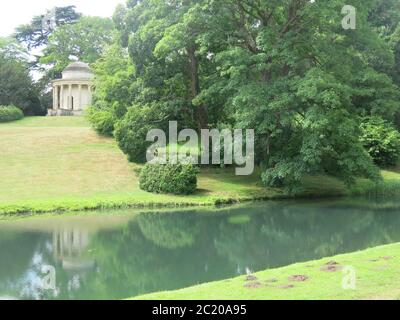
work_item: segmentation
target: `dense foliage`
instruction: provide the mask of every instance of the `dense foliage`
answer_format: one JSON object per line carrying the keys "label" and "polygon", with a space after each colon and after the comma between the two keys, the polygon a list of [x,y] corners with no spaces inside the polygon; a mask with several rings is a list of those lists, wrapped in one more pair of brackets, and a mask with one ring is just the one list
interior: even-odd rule
{"label": "dense foliage", "polygon": [[197,178],[198,170],[195,166],[188,164],[149,164],[148,162],[140,172],[140,188],[143,190],[154,193],[183,194],[191,194],[195,192],[197,187]]}
{"label": "dense foliage", "polygon": [[99,107],[98,103],[96,107],[89,107],[86,112],[86,116],[89,121],[94,129],[101,135],[108,136],[112,136],[114,131],[115,118],[113,114],[109,108],[105,107]]}
{"label": "dense foliage", "polygon": [[[25,24],[20,26],[16,28],[15,37],[19,42],[26,44],[28,48],[37,48],[42,46],[47,45],[50,36],[54,31],[55,28],[68,24],[72,24],[77,22],[81,16],[76,10],[75,6],[68,6],[64,7],[55,7],[54,12],[50,12],[53,10],[48,10],[42,15],[34,16],[29,24]],[[55,26],[49,24],[47,29],[43,27],[43,20],[47,18],[50,23],[53,18]],[[54,13],[54,17],[52,16]]]}
{"label": "dense foliage", "polygon": [[1,106],[0,104],[0,122],[8,122],[18,120],[23,118],[24,116],[23,112],[18,108],[14,106]]}
{"label": "dense foliage", "polygon": [[62,70],[71,62],[71,58],[88,63],[93,63],[100,58],[103,51],[108,45],[112,43],[114,26],[111,20],[107,18],[93,17],[82,16],[76,23],[63,25],[57,28],[49,37],[47,46],[44,50],[43,55],[39,60],[41,65],[52,68],[46,74],[51,78],[60,77]]}
{"label": "dense foliage", "polygon": [[[144,160],[146,146],[143,140],[148,129],[155,127],[164,129],[169,120],[177,120],[181,126],[197,129],[227,126],[238,128],[254,128],[256,135],[256,159],[263,169],[262,177],[266,185],[296,187],[304,175],[325,174],[335,176],[350,184],[359,176],[378,180],[380,176],[372,158],[360,141],[360,118],[367,116],[378,116],[395,125],[400,113],[398,82],[395,70],[400,64],[398,57],[400,10],[397,1],[356,0],[351,4],[357,8],[357,30],[345,30],[342,26],[342,9],[346,2],[341,0],[327,1],[280,0],[266,1],[212,0],[178,1],[145,0],[128,2],[126,7],[120,5],[113,16],[119,34],[120,45],[128,50],[130,61],[119,61],[120,66],[132,63],[134,67],[121,75],[114,69],[97,98],[108,103],[109,109],[115,103],[123,105],[129,112],[115,116],[116,136],[123,151],[127,153],[132,161]],[[118,88],[121,82],[126,93],[121,97],[103,94]],[[107,69],[105,65],[96,70],[102,75]],[[117,60],[109,54],[102,59],[109,61]]]}
{"label": "dense foliage", "polygon": [[146,151],[153,142],[146,141],[147,133],[152,129],[159,128],[162,121],[160,118],[160,113],[150,106],[143,107],[137,106],[132,106],[128,111],[124,118],[118,122],[117,122],[114,134],[119,146],[124,153],[128,155],[129,160],[133,162],[142,163],[146,162]]}
{"label": "dense foliage", "polygon": [[396,165],[400,157],[400,135],[399,131],[386,121],[378,117],[372,117],[365,120],[361,125],[362,132],[361,141],[377,165],[384,166]]}
{"label": "dense foliage", "polygon": [[[342,27],[344,0],[317,1],[301,0],[140,0],[128,0],[125,6],[120,5],[114,13],[113,25],[109,19],[82,17],[71,7],[59,9],[57,28],[42,35],[34,33],[39,20],[36,16],[30,26],[18,30],[16,37],[34,47],[41,43],[46,46],[40,62],[47,70],[48,79],[56,77],[72,56],[93,64],[96,74],[96,92],[88,116],[95,129],[102,134],[114,136],[131,161],[144,162],[148,145],[145,139],[148,130],[155,128],[166,129],[169,121],[178,121],[180,128],[191,128],[196,130],[218,128],[255,129],[256,162],[262,169],[262,179],[266,186],[285,186],[291,189],[297,188],[305,175],[332,175],[351,185],[360,176],[378,181],[380,177],[378,166],[395,162],[395,155],[386,160],[378,159],[363,137],[376,134],[376,126],[361,126],[361,121],[367,117],[380,117],[398,130],[400,126],[400,77],[400,6],[397,0],[353,0],[351,4],[356,8],[356,29],[346,29]],[[388,148],[397,153],[390,143]]]}
{"label": "dense foliage", "polygon": [[0,38],[0,105],[15,105],[28,115],[40,115],[44,113],[39,97],[39,91],[32,79],[29,72],[26,51],[13,40],[9,39]]}
{"label": "dense foliage", "polygon": [[133,100],[131,92],[131,87],[133,80],[134,69],[125,50],[116,44],[108,48],[108,49],[102,58],[98,60],[93,66],[96,73],[95,83],[96,89],[93,99],[93,105],[88,111],[88,117],[95,130],[101,134],[109,136],[112,135],[115,128],[116,121],[124,116],[129,106],[131,106]]}

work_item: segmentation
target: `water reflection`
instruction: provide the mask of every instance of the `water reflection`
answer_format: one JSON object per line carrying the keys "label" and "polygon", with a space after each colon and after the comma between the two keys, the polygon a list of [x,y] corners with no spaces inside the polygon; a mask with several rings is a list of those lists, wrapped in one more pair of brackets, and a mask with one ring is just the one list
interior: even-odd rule
{"label": "water reflection", "polygon": [[[250,270],[255,271],[366,248],[382,244],[400,241],[400,217],[394,209],[380,210],[384,205],[364,201],[359,203],[327,202],[266,203],[235,209],[215,211],[193,211],[170,213],[143,213],[139,215],[103,216],[24,220],[17,222],[4,222],[0,224],[0,297],[7,298],[40,299],[119,299],[156,291],[176,289],[200,283],[232,277]],[[56,289],[43,291],[42,280],[44,275],[42,268],[47,265],[54,266],[56,271]]]}
{"label": "water reflection", "polygon": [[89,269],[94,269],[96,264],[94,260],[90,258],[85,259],[83,256],[89,245],[89,231],[73,228],[75,229],[67,229],[55,230],[53,234],[53,241],[52,245],[54,257],[57,261],[60,261],[63,269],[71,272]]}

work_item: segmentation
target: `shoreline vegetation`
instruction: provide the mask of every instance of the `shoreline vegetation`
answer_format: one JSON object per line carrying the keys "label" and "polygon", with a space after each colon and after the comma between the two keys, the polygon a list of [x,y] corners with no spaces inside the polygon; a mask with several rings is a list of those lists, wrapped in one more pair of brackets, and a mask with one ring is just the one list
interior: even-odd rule
{"label": "shoreline vegetation", "polygon": [[308,198],[325,198],[366,195],[371,196],[389,196],[400,194],[400,174],[395,171],[383,171],[384,181],[378,186],[367,180],[359,180],[353,188],[349,189],[342,183],[336,179],[324,176],[307,177],[303,182],[303,191],[295,195],[286,194],[282,189],[264,187],[259,180],[259,173],[247,177],[235,176],[233,168],[226,169],[214,168],[202,168],[199,176],[198,189],[194,195],[182,196],[148,193],[140,190],[137,172],[140,167],[128,162],[113,139],[98,136],[83,117],[30,117],[22,120],[0,125],[0,152],[3,156],[0,165],[1,178],[0,189],[0,215],[4,216],[83,211],[137,208],[169,208],[203,206],[213,206],[242,203],[251,201]]}
{"label": "shoreline vegetation", "polygon": [[[236,278],[207,283],[179,290],[154,293],[130,298],[134,300],[258,300],[356,300],[379,300],[400,299],[400,288],[394,279],[398,279],[400,275],[400,244],[390,244],[356,252],[295,264],[280,268],[262,271],[249,276],[241,276]],[[343,288],[344,278],[355,276],[355,283],[346,280]]]}

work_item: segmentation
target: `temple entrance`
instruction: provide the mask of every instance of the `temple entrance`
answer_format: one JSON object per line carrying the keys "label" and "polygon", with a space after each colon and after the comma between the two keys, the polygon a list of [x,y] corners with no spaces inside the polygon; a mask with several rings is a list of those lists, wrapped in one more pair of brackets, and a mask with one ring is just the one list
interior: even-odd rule
{"label": "temple entrance", "polygon": [[92,97],[92,83],[94,75],[87,64],[80,62],[73,62],[62,73],[62,78],[53,81],[53,108],[48,110],[48,115],[51,116],[76,115],[81,116],[91,103]]}

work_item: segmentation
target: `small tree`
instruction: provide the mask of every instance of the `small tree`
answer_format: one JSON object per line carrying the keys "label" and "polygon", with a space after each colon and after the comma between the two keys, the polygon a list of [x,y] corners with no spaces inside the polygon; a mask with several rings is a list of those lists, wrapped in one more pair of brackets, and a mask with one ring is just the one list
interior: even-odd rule
{"label": "small tree", "polygon": [[361,141],[366,149],[374,160],[377,165],[384,166],[396,165],[398,160],[400,159],[400,133],[391,124],[379,117],[372,117],[366,118],[361,125],[362,134],[361,137]]}

